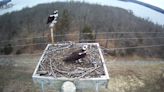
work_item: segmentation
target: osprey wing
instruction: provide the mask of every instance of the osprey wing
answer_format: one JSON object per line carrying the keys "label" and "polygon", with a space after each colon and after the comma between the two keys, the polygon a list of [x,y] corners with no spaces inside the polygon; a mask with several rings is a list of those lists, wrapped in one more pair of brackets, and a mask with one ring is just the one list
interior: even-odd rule
{"label": "osprey wing", "polygon": [[50,15],[47,20],[47,24],[51,23],[54,19],[54,16],[50,17]]}

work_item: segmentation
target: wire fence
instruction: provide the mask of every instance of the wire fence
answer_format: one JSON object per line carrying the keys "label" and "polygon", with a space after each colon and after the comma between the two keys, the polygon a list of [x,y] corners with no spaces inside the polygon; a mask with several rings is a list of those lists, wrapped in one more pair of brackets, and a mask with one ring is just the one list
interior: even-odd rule
{"label": "wire fence", "polygon": [[26,53],[18,55],[13,54],[15,55],[0,55],[0,57],[9,57],[22,56],[34,56],[41,55],[43,53],[41,52],[37,53]]}
{"label": "wire fence", "polygon": [[147,45],[139,46],[129,47],[125,47],[113,48],[107,48],[103,47],[102,46],[103,50],[117,50],[130,49],[135,49],[146,48],[159,47],[163,47],[164,45],[164,44],[161,44],[157,45]]}
{"label": "wire fence", "polygon": [[[164,34],[164,32],[99,32],[94,34],[98,35],[102,35],[101,34],[103,35],[108,34]],[[41,39],[39,38],[46,38],[49,36],[35,36],[31,37],[23,38],[8,40],[1,40],[0,43],[7,42],[14,42],[24,40]],[[57,34],[59,35],[54,35],[55,37],[70,36],[79,36],[79,34],[60,34],[62,35]],[[151,37],[147,38],[121,38],[124,39],[153,39],[156,38],[154,39],[164,38],[164,37]],[[87,35],[92,34],[94,33],[80,33],[80,35]],[[118,39],[120,38],[115,38]],[[115,39],[110,39],[113,40]]]}
{"label": "wire fence", "polygon": [[[144,39],[151,39],[149,40],[154,39],[163,39],[164,37],[147,37],[143,38],[118,38],[106,39],[102,39],[88,40],[81,40],[80,42],[91,42],[98,41],[96,42],[100,41],[104,41],[103,40],[107,41],[120,40],[131,40]],[[16,45],[10,47],[17,47],[30,46],[39,45],[48,44],[48,42],[46,43],[34,43],[30,44]],[[78,40],[72,40],[75,42],[79,42]],[[0,48],[4,48],[4,46],[0,46]]]}
{"label": "wire fence", "polygon": [[[49,43],[35,43],[33,44],[28,44],[18,45],[10,46],[13,47],[20,47],[29,46],[40,45],[44,45]],[[5,48],[3,46],[1,47],[0,48]]]}
{"label": "wire fence", "polygon": [[[108,41],[112,41],[127,40],[137,40],[141,39],[145,40],[160,39],[164,39],[164,37],[160,36],[162,37],[146,37],[138,38],[134,37],[128,38],[129,37],[115,38],[104,39],[102,38],[97,38],[93,40],[85,39],[87,40],[81,40],[79,41],[79,39],[72,40],[73,42],[95,42]],[[164,46],[164,44],[151,44],[147,45],[138,46],[130,47],[124,47],[108,48],[103,48],[102,46],[103,50],[115,50],[130,49],[136,49],[145,48],[160,47]],[[136,33],[141,34],[155,34],[160,33],[158,34],[163,34],[164,32],[100,32],[96,33],[98,35],[103,34],[103,35],[108,34],[132,34]],[[40,36],[36,37],[22,38],[10,40],[6,40],[0,41],[0,43],[5,42],[17,42],[19,43],[21,41],[35,39],[39,39],[43,40],[47,38],[47,36]],[[38,43],[32,43],[32,42],[28,44],[19,44],[11,45],[11,47],[24,47],[40,45],[45,45],[49,43],[45,41],[46,42]],[[55,35],[55,37],[66,36],[66,35],[69,36],[79,36],[79,34],[64,34],[60,35]],[[1,56],[19,56],[17,55],[0,55]],[[81,33],[81,35],[87,35],[92,33]],[[36,55],[34,54],[30,54],[26,53],[28,54],[20,54],[24,56],[25,55]],[[4,46],[5,45],[0,45],[0,49],[1,47],[3,50]],[[36,53],[37,55],[42,53]]]}
{"label": "wire fence", "polygon": [[[135,40],[144,39],[142,40],[147,39],[151,39],[149,40],[156,39],[164,39],[164,37],[145,37],[143,38],[117,38],[103,39],[99,38],[94,40],[87,40],[89,39],[85,40],[80,40],[80,41],[76,39],[77,40],[73,40],[71,41],[80,42],[89,42],[100,41],[104,41],[102,40],[107,41],[121,40]],[[20,44],[16,45],[15,45],[11,47],[16,47],[29,46],[35,45],[48,44],[48,42],[46,43],[36,43],[26,44],[18,45]],[[1,45],[0,48],[4,48],[5,47]],[[38,38],[40,37],[35,37]],[[26,38],[29,39],[30,39],[30,38]],[[31,39],[32,39],[33,38],[31,38]],[[14,41],[14,40],[13,39],[13,41]],[[18,40],[17,39],[17,41],[18,41]]]}
{"label": "wire fence", "polygon": [[[164,44],[161,44],[157,45],[145,45],[139,46],[129,47],[125,47],[111,48],[106,48],[102,46],[101,45],[102,50],[119,50],[132,49],[139,49],[146,48],[159,47],[163,47],[164,45]],[[34,54],[28,53],[23,53],[25,54],[15,55],[0,55],[0,57],[11,56],[29,56],[27,55],[32,56],[36,55],[40,55],[43,53],[32,53]],[[36,44],[28,44],[28,46],[33,45],[38,45]],[[48,44],[46,43],[40,43],[43,44]],[[26,44],[26,46],[27,46],[27,45]]]}

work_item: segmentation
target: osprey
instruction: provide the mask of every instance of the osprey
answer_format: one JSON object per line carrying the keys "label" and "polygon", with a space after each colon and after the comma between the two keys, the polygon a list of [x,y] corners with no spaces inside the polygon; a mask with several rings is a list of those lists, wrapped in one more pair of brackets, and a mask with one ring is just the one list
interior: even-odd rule
{"label": "osprey", "polygon": [[87,55],[86,52],[86,51],[88,47],[87,45],[83,45],[81,49],[76,51],[72,53],[62,61],[69,62],[76,62],[78,60],[80,62],[81,62],[80,59],[85,57]]}
{"label": "osprey", "polygon": [[57,21],[56,20],[58,16],[58,10],[56,10],[52,13],[54,14],[49,15],[49,16],[47,20],[47,24],[51,23],[55,24]]}

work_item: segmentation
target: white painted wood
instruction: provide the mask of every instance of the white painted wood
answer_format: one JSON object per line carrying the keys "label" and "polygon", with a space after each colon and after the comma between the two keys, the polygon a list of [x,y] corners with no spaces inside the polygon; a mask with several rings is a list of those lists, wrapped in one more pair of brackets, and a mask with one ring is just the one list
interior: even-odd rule
{"label": "white painted wood", "polygon": [[42,60],[44,55],[46,52],[46,51],[50,45],[51,44],[48,44],[45,49],[40,59],[39,60],[39,61],[36,67],[32,76],[33,77],[39,76],[35,73],[37,73],[39,66]]}

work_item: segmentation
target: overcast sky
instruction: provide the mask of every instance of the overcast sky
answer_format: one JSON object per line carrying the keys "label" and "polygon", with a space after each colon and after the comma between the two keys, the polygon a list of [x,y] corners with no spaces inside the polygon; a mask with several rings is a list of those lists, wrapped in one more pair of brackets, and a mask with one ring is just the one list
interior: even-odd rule
{"label": "overcast sky", "polygon": [[[11,8],[7,9],[0,9],[0,15],[4,14],[4,13],[13,11],[17,10],[21,10],[24,7],[31,7],[41,3],[45,3],[57,1],[84,1],[90,3],[95,3],[103,5],[107,5],[116,7],[120,7],[128,10],[132,10],[136,16],[138,16],[144,18],[148,18],[155,23],[161,24],[164,25],[164,14],[162,14],[160,13],[143,6],[137,4],[131,3],[123,2],[116,0],[12,0],[12,3],[15,5]],[[137,0],[140,1],[145,2],[156,6],[161,8],[164,9],[164,0]],[[1,1],[3,0],[0,0]]]}

